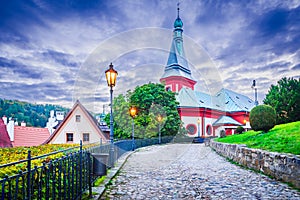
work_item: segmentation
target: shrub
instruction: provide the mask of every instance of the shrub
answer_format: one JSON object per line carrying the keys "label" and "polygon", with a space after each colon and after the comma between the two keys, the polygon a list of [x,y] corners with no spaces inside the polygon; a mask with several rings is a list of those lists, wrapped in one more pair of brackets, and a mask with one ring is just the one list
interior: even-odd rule
{"label": "shrub", "polygon": [[252,129],[256,131],[262,131],[267,132],[275,126],[276,122],[276,113],[275,109],[268,105],[260,105],[253,108],[250,113],[250,124]]}
{"label": "shrub", "polygon": [[220,133],[220,138],[222,138],[226,137],[226,133],[225,130],[221,130]]}
{"label": "shrub", "polygon": [[239,134],[243,133],[245,130],[242,126],[238,126],[236,130],[236,133]]}

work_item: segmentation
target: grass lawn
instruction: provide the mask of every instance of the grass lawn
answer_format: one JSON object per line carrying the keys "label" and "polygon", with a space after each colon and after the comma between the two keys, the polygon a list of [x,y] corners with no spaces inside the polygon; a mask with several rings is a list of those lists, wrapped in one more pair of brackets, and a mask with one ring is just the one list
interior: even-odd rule
{"label": "grass lawn", "polygon": [[289,153],[297,155],[300,155],[300,121],[291,123],[278,125],[276,126],[268,132],[264,133],[261,131],[249,131],[242,134],[228,136],[224,138],[219,138],[215,141],[236,144],[243,144],[247,145],[247,147],[251,148],[262,149],[273,152]]}

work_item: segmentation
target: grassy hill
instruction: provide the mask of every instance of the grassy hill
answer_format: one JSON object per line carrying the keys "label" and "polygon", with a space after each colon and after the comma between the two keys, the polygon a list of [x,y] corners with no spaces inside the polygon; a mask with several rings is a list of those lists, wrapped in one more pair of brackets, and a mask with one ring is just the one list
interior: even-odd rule
{"label": "grassy hill", "polygon": [[219,142],[239,144],[243,144],[247,145],[247,147],[251,148],[262,149],[273,152],[290,153],[297,155],[300,155],[300,121],[296,122],[285,124],[277,125],[267,133],[264,133],[260,131],[249,131],[239,135],[234,135],[223,138],[218,138],[217,141]]}

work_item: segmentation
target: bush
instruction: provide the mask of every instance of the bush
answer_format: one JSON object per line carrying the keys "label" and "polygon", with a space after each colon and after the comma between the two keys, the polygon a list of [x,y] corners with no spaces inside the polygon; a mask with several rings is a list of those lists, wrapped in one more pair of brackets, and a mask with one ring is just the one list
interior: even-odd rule
{"label": "bush", "polygon": [[250,124],[252,129],[256,131],[262,131],[267,132],[275,126],[276,122],[276,113],[275,109],[268,105],[260,105],[253,108],[250,113]]}
{"label": "bush", "polygon": [[236,130],[236,134],[240,134],[244,132],[245,130],[242,126],[238,126]]}
{"label": "bush", "polygon": [[226,133],[225,130],[221,130],[220,133],[220,138],[222,138],[226,137]]}

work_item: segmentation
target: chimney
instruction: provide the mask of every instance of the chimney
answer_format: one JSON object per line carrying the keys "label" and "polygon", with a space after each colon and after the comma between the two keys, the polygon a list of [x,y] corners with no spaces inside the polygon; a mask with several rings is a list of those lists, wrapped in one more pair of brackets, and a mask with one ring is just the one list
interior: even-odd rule
{"label": "chimney", "polygon": [[4,115],[2,118],[4,122],[5,125],[7,125],[7,117]]}
{"label": "chimney", "polygon": [[14,141],[14,119],[12,118],[10,118],[7,126],[7,131],[9,135],[11,141]]}
{"label": "chimney", "polygon": [[26,127],[26,122],[22,121],[21,124],[21,126]]}

